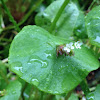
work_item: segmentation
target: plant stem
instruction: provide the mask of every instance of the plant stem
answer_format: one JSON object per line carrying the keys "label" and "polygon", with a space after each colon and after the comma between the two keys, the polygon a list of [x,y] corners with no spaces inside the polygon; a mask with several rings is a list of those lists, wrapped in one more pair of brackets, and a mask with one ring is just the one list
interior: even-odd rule
{"label": "plant stem", "polygon": [[55,96],[56,95],[48,94],[45,99],[46,100],[52,100]]}
{"label": "plant stem", "polygon": [[71,0],[65,0],[57,13],[52,23],[49,31],[50,33],[55,29],[56,25],[56,24],[62,13],[66,6],[69,2]]}
{"label": "plant stem", "polygon": [[84,79],[80,84],[81,87],[84,92],[85,95],[87,95],[90,91],[88,87],[86,79]]}
{"label": "plant stem", "polygon": [[90,10],[94,4],[96,0],[93,0],[93,2],[91,4],[88,8],[88,10]]}
{"label": "plant stem", "polygon": [[26,82],[21,91],[21,96],[23,99],[24,100],[25,100],[24,95],[23,95],[26,88],[28,84],[27,82]]}
{"label": "plant stem", "polygon": [[33,96],[34,87],[32,85],[32,87],[29,94],[29,99],[27,100],[33,100],[34,99]]}
{"label": "plant stem", "polygon": [[6,12],[9,17],[10,21],[13,23],[19,33],[20,29],[13,17],[10,12],[3,0],[1,0],[1,2]]}
{"label": "plant stem", "polygon": [[4,63],[8,62],[8,58],[6,58],[1,61]]}
{"label": "plant stem", "polygon": [[41,95],[40,100],[43,100],[44,91],[43,93],[41,90]]}
{"label": "plant stem", "polygon": [[0,38],[0,42],[3,41],[7,42],[11,42],[12,40],[5,38]]}

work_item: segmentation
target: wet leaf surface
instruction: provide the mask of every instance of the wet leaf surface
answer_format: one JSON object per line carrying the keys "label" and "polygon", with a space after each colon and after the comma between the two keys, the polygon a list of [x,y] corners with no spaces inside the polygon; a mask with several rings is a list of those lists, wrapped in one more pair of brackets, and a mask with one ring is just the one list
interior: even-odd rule
{"label": "wet leaf surface", "polygon": [[57,58],[56,51],[56,46],[59,45],[69,43],[69,41],[64,39],[64,38],[57,37],[53,35],[52,35],[45,30],[39,27],[35,26],[27,26],[22,29],[22,30],[14,39],[11,45],[9,55],[9,64],[12,66],[9,68],[23,79],[29,83],[33,84],[43,91],[54,94],[58,94],[67,93],[74,88],[87,76],[89,72],[98,68],[99,67],[99,63],[90,50],[88,49],[83,45],[81,49],[74,49],[74,56],[64,56],[66,55],[58,56]]}

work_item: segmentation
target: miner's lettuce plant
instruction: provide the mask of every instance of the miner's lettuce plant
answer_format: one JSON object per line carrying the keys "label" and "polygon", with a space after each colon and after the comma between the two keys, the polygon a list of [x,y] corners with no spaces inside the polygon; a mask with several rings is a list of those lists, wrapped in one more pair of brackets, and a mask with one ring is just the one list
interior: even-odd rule
{"label": "miner's lettuce plant", "polygon": [[[70,94],[73,89],[79,85],[79,84],[84,86],[85,84],[87,89],[88,88],[84,80],[86,77],[90,72],[99,68],[99,65],[98,56],[100,52],[96,53],[97,52],[94,53],[90,47],[83,40],[83,39],[87,39],[90,45],[96,46],[98,49],[100,46],[100,13],[99,15],[100,10],[100,6],[95,7],[85,16],[84,14],[75,3],[68,0],[56,0],[58,1],[54,1],[43,11],[38,13],[35,17],[35,21],[36,25],[30,25],[26,26],[16,35],[11,44],[9,52],[9,56],[8,61],[10,66],[10,70],[20,77],[23,80],[30,84],[35,86],[40,90],[44,92],[49,93],[56,95],[62,94],[67,93],[65,94]],[[18,80],[14,82],[10,83],[7,88],[7,94],[2,97],[1,100],[5,100],[12,90],[13,87],[15,92],[12,98],[8,100],[12,100],[15,98],[18,100],[17,97],[18,98],[20,94],[21,84]],[[99,98],[98,92],[100,92],[98,88],[100,88],[100,85],[98,85],[95,92],[91,93],[88,89],[87,90],[83,89],[84,92],[87,98],[87,100],[91,100],[90,98],[92,97],[94,98],[93,100],[100,100],[95,98]],[[69,100],[75,100],[73,99],[69,98]],[[83,82],[84,84],[81,83]]]}

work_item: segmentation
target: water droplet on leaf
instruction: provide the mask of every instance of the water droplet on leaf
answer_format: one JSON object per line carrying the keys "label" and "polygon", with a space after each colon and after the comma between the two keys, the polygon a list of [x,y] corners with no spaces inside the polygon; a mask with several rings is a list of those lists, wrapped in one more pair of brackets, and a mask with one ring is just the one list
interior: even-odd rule
{"label": "water droplet on leaf", "polygon": [[23,73],[22,70],[23,72],[22,68],[23,70],[21,62],[14,62],[11,64],[14,69],[15,70],[19,72]]}
{"label": "water droplet on leaf", "polygon": [[41,64],[41,68],[47,68],[48,65],[47,62],[42,60],[38,59],[35,58],[34,60],[33,58],[28,61],[29,66],[31,64],[35,64],[36,66],[36,62],[38,64]]}
{"label": "water droplet on leaf", "polygon": [[32,78],[31,83],[37,86],[39,85],[39,81],[37,79],[33,79]]}

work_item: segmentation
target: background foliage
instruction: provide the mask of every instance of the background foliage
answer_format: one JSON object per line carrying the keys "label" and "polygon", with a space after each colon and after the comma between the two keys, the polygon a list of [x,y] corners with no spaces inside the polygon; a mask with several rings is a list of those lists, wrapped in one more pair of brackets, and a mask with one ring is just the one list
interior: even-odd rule
{"label": "background foliage", "polygon": [[[100,5],[99,7],[100,1],[98,0],[1,0],[0,3],[0,100],[99,100],[100,98],[99,93],[100,95],[100,68],[99,70],[100,62],[100,13],[99,15],[100,9]],[[69,56],[61,55],[57,56],[57,52],[56,49],[58,45],[67,44],[71,42],[76,43],[74,42],[79,41],[83,43],[80,49],[73,49],[74,56]]]}

